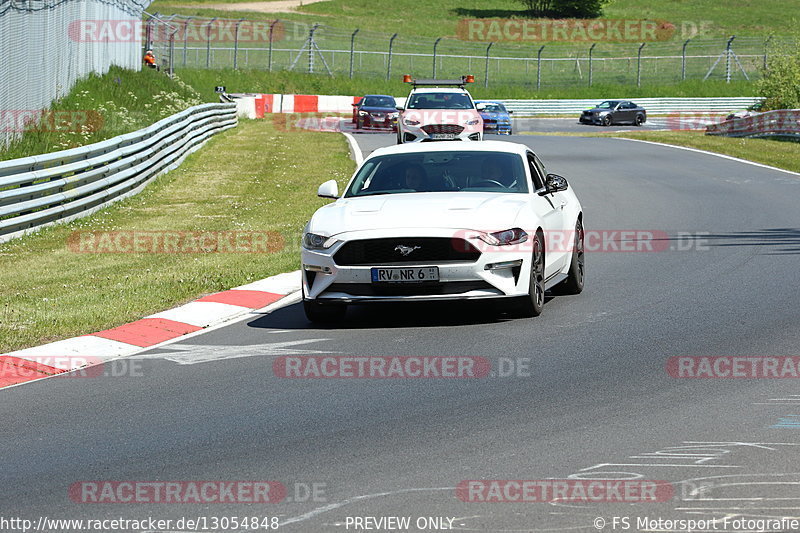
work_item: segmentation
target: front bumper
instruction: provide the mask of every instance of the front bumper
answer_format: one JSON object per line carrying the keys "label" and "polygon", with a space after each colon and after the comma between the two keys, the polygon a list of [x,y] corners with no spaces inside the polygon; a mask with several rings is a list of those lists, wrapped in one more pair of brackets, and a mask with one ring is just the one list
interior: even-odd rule
{"label": "front bumper", "polygon": [[428,133],[422,128],[430,127],[425,125],[413,126],[404,124],[401,129],[401,134],[403,137],[403,142],[409,143],[412,142],[427,142],[439,140],[472,141],[479,141],[483,139],[483,128],[481,124],[477,126],[465,126],[461,132],[454,133],[452,138],[442,139],[434,138],[439,133]]}
{"label": "front bumper", "polygon": [[603,114],[596,114],[582,114],[579,120],[581,123],[592,124],[597,124],[602,125],[602,121],[604,117],[608,116],[613,119],[613,117],[607,113]]}
{"label": "front bumper", "polygon": [[397,126],[397,118],[381,117],[376,117],[372,115],[367,115],[369,116],[362,117],[362,123],[364,127],[367,127],[396,130]]}
{"label": "front bumper", "polygon": [[512,130],[511,121],[505,122],[484,122],[484,132],[487,133],[506,134],[510,134]]}
{"label": "front bumper", "polygon": [[[523,250],[506,251],[501,247],[492,247],[476,239],[465,239],[482,251],[476,261],[405,261],[345,266],[337,264],[334,257],[347,240],[383,239],[387,238],[430,237],[453,238],[454,230],[428,230],[411,229],[404,231],[395,230],[380,232],[354,232],[338,236],[339,241],[328,250],[315,250],[301,249],[303,294],[307,300],[348,303],[364,303],[382,301],[426,301],[515,297],[528,294],[531,254]],[[384,283],[373,283],[371,279],[371,268],[379,267],[424,268],[434,266],[439,268],[439,282]]]}

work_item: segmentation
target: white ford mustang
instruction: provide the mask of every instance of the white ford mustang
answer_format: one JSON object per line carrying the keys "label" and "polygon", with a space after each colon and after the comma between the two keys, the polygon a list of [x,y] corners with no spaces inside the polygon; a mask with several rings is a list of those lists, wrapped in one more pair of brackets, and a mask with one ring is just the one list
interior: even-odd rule
{"label": "white ford mustang", "polygon": [[492,140],[477,143],[445,142],[406,144],[375,150],[357,170],[340,198],[334,179],[319,186],[318,196],[337,199],[317,211],[304,229],[302,256],[302,287],[305,312],[310,321],[328,321],[342,318],[348,304],[382,301],[439,300],[492,298],[508,299],[509,309],[523,316],[538,316],[542,311],[546,289],[575,294],[582,291],[584,280],[584,248],[581,204],[563,177],[547,173],[541,161],[526,145]]}

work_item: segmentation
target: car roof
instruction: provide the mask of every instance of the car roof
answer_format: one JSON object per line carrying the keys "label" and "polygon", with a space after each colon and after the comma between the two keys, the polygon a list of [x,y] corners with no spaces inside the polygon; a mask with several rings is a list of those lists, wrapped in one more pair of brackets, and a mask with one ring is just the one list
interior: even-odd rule
{"label": "car roof", "polygon": [[480,151],[503,152],[514,154],[524,155],[530,149],[525,145],[513,142],[488,140],[490,141],[467,142],[461,141],[442,141],[418,143],[406,143],[377,149],[370,154],[366,159],[381,155],[435,152],[456,150],[465,151]]}
{"label": "car roof", "polygon": [[489,100],[475,100],[476,103],[487,103],[503,105],[503,102],[499,101]]}
{"label": "car roof", "polygon": [[467,89],[452,87],[418,87],[411,90],[411,92],[416,93],[468,93]]}
{"label": "car roof", "polygon": [[372,97],[383,97],[390,98],[394,99],[394,97],[390,95],[376,94],[368,94],[363,96],[363,98]]}

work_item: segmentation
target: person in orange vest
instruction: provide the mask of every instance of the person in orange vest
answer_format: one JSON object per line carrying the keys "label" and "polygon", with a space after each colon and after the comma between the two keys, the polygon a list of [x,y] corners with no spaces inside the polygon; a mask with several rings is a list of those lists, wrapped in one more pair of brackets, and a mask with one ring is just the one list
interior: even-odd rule
{"label": "person in orange vest", "polygon": [[158,70],[158,66],[154,55],[152,50],[147,50],[143,58],[143,61],[145,65],[151,68],[154,68]]}

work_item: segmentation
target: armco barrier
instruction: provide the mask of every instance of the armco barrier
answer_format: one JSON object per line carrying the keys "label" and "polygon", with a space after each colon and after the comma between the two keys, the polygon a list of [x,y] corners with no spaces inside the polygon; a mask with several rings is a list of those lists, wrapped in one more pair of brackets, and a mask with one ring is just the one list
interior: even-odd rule
{"label": "armco barrier", "polygon": [[213,103],[195,106],[158,122],[144,129],[90,145],[63,151],[0,162],[0,243],[55,222],[63,222],[89,214],[113,202],[138,192],[155,176],[180,164],[181,160],[210,136],[237,125],[236,104]]}
{"label": "armco barrier", "polygon": [[[316,95],[249,94],[229,94],[228,96],[239,105],[239,115],[251,118],[263,118],[266,113],[294,113],[315,112],[348,113],[352,111],[352,104],[359,101],[361,97],[345,96]],[[649,115],[668,114],[683,112],[710,112],[725,113],[741,110],[762,102],[763,98],[753,97],[681,98],[641,98],[632,100],[646,109]],[[527,116],[555,114],[577,114],[586,109],[594,107],[603,100],[598,98],[570,100],[558,99],[526,100],[496,100],[502,103],[517,116]],[[399,106],[405,104],[405,97],[395,97]]]}
{"label": "armco barrier", "polygon": [[789,110],[777,110],[754,114],[749,116],[733,118],[719,123],[711,124],[706,128],[706,135],[722,135],[736,137],[795,137],[800,138],[800,109],[793,109]]}
{"label": "armco barrier", "polygon": [[[729,112],[744,109],[763,101],[763,98],[755,97],[680,98],[619,98],[631,100],[647,110],[648,115],[661,114],[668,114],[687,111],[696,112]],[[581,111],[594,107],[604,99],[587,99],[565,100],[560,99],[540,100],[499,100],[517,116],[527,116],[547,114],[580,114]]]}

